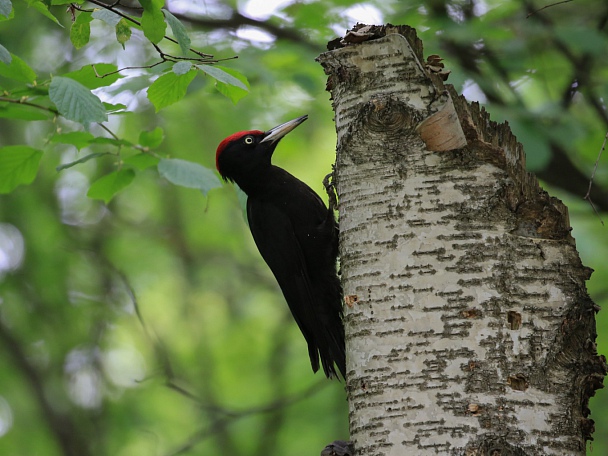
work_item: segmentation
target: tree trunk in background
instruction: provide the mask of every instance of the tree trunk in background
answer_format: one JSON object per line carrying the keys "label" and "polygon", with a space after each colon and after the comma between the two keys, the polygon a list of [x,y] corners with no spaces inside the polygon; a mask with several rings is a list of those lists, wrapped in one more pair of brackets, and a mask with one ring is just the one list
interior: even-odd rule
{"label": "tree trunk in background", "polygon": [[586,404],[606,375],[606,360],[596,353],[595,307],[585,289],[591,270],[582,265],[571,236],[566,206],[542,190],[534,176],[526,172],[523,150],[506,125],[496,125],[476,103],[469,104],[441,81],[437,61],[422,65],[422,45],[410,27],[359,27],[319,58],[329,78],[338,136],[335,178],[339,199],[341,271],[344,288],[350,430],[357,455],[516,454],[583,454],[594,427]]}

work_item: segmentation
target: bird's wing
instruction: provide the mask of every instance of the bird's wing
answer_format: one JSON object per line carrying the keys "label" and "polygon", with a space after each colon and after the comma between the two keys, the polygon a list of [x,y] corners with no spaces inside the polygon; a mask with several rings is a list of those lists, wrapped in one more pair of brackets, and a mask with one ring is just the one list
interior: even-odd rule
{"label": "bird's wing", "polygon": [[273,273],[282,291],[295,320],[300,328],[309,345],[309,351],[314,370],[318,370],[318,359],[314,360],[311,351],[316,345],[315,332],[319,330],[315,308],[314,293],[308,273],[304,256],[293,226],[288,214],[272,203],[256,198],[249,197],[247,203],[247,211],[249,226],[258,249]]}

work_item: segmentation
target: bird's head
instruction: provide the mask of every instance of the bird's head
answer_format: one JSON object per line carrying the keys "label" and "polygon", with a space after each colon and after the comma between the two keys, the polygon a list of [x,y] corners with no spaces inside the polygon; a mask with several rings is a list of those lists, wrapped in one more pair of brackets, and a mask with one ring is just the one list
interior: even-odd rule
{"label": "bird's head", "polygon": [[243,188],[244,180],[256,178],[266,168],[270,167],[272,155],[278,143],[284,136],[306,120],[309,116],[305,115],[275,127],[267,131],[254,130],[237,132],[224,139],[219,145],[216,152],[216,167],[223,179],[233,181]]}

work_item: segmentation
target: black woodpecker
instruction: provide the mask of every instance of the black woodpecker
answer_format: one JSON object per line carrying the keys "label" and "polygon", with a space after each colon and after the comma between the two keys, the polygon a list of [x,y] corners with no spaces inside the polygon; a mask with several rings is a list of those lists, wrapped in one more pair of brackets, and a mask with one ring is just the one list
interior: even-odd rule
{"label": "black woodpecker", "polygon": [[271,159],[277,145],[283,137],[307,119],[306,115],[265,131],[255,130],[236,132],[219,143],[216,154],[216,167],[224,180],[235,182],[247,195],[247,213],[250,230],[261,255],[272,271],[281,289],[293,316],[307,342],[311,365],[314,372],[319,369],[319,359],[327,378],[337,377],[336,367],[344,379],[346,370],[344,332],[342,321],[342,291],[336,268],[338,249],[338,230],[332,209],[328,209],[319,196],[307,185],[286,171],[272,164]]}

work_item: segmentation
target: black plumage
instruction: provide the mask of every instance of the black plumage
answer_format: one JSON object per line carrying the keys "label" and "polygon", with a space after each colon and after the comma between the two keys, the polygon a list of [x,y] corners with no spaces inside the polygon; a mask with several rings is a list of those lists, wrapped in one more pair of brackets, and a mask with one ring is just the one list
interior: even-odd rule
{"label": "black plumage", "polygon": [[223,178],[235,182],[247,195],[247,213],[249,226],[258,249],[273,273],[282,291],[294,318],[307,341],[310,360],[314,373],[319,369],[319,359],[327,377],[337,377],[334,363],[345,378],[345,359],[344,332],[342,322],[342,291],[336,268],[338,249],[338,230],[332,210],[327,208],[319,196],[307,185],[281,168],[271,164],[271,157],[281,138],[308,118],[303,116],[265,132],[257,130],[238,132],[225,139],[218,147],[216,157],[217,168]]}

